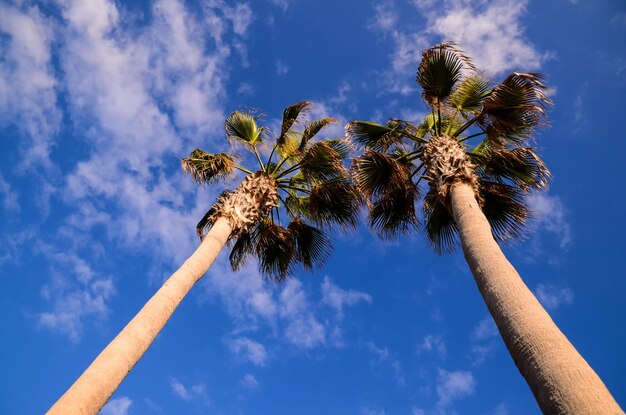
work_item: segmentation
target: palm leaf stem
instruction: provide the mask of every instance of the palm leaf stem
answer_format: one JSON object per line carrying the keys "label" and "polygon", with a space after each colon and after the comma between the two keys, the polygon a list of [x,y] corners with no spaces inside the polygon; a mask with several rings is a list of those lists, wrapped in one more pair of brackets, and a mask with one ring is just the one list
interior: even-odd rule
{"label": "palm leaf stem", "polygon": [[437,120],[438,130],[438,134],[441,135],[441,104],[439,99],[437,99]]}
{"label": "palm leaf stem", "polygon": [[278,195],[280,202],[281,200],[282,204],[285,208],[287,212],[291,217],[295,217],[297,215],[294,215],[294,214],[288,206],[288,205],[280,194]]}
{"label": "palm leaf stem", "polygon": [[[451,130],[454,123],[452,122],[451,121],[446,130],[446,131],[445,135],[449,135]],[[458,115],[459,111],[460,110],[456,109],[454,114],[452,118],[453,120],[456,119],[457,115]]]}
{"label": "palm leaf stem", "polygon": [[269,166],[271,162],[273,156],[277,147],[277,146],[276,142],[272,148],[272,149],[268,158],[268,160],[266,164]]}
{"label": "palm leaf stem", "polygon": [[235,165],[234,168],[248,174],[253,174],[253,172],[243,167]]}
{"label": "palm leaf stem", "polygon": [[301,163],[296,163],[296,164],[290,167],[284,171],[279,174],[276,178],[280,178],[294,171],[301,166]]}
{"label": "palm leaf stem", "polygon": [[411,179],[420,171],[423,166],[423,163],[421,163],[411,175],[409,179]]}
{"label": "palm leaf stem", "polygon": [[[272,173],[276,173],[289,158],[289,156],[288,156],[284,158],[277,164],[277,165],[275,169],[274,169]],[[281,176],[277,176],[277,177],[281,177],[283,174],[279,175]]]}
{"label": "palm leaf stem", "polygon": [[253,148],[253,150],[255,155],[261,168],[263,172],[266,172],[266,170],[265,166],[262,161],[259,154],[257,149],[255,145]]}
{"label": "palm leaf stem", "polygon": [[457,141],[459,142],[459,143],[467,140],[487,133],[485,131],[484,132],[483,130],[482,132],[474,134],[471,135],[463,138]]}
{"label": "palm leaf stem", "polygon": [[474,117],[468,121],[459,129],[451,136],[453,137],[457,137],[464,131],[477,121],[483,114],[483,111],[482,111]]}
{"label": "palm leaf stem", "polygon": [[311,191],[306,189],[293,186],[288,186],[280,185],[277,187],[284,189],[284,190],[288,190],[289,189],[298,191],[309,194],[311,193]]}

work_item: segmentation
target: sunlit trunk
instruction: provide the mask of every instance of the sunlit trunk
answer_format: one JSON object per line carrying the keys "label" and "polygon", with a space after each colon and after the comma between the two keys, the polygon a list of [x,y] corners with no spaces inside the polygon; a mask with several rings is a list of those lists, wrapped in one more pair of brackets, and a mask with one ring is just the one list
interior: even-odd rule
{"label": "sunlit trunk", "polygon": [[464,254],[487,306],[516,365],[530,387],[543,413],[548,414],[624,414],[621,409],[598,376],[562,333],[505,257],[492,235],[490,226],[479,206],[471,187],[463,183],[455,183],[449,193],[451,210],[460,233]]}
{"label": "sunlit trunk", "polygon": [[97,414],[144,353],[164,326],[182,300],[194,285],[207,271],[228,239],[232,230],[228,220],[219,217],[197,249],[185,262],[164,284],[139,312],[100,354],[64,395],[53,406],[47,413],[61,415],[88,414],[93,415]]}

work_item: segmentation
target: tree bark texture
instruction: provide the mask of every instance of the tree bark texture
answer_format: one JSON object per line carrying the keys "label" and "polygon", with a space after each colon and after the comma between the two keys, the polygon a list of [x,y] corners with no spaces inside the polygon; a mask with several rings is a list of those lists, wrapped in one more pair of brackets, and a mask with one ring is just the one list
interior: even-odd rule
{"label": "tree bark texture", "polygon": [[230,236],[233,229],[226,218],[218,218],[195,252],[185,262],[164,284],[129,323],[101,353],[71,387],[53,406],[47,413],[51,415],[96,415],[105,404],[126,376],[132,369],[164,326],[182,300],[194,285],[207,271]]}
{"label": "tree bark texture", "polygon": [[449,197],[451,210],[460,233],[464,254],[483,298],[517,367],[527,382],[543,413],[548,415],[557,414],[625,414],[619,406],[599,377],[558,328],[506,258],[492,235],[490,226],[480,208],[471,185],[464,183],[457,183],[451,186]]}

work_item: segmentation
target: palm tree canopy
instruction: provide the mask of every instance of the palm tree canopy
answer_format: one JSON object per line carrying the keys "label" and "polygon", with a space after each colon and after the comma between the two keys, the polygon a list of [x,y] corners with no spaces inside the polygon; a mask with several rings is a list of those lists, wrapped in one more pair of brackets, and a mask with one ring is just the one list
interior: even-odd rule
{"label": "palm tree canopy", "polygon": [[[415,204],[423,192],[423,230],[438,254],[451,251],[458,245],[458,233],[447,202],[447,181],[461,180],[471,183],[484,213],[491,224],[494,237],[500,241],[524,235],[528,211],[524,198],[529,192],[545,188],[551,174],[528,141],[537,127],[544,124],[546,108],[551,104],[541,75],[534,73],[513,73],[494,86],[482,76],[469,57],[452,42],[445,42],[423,51],[416,78],[423,91],[422,96],[430,112],[418,123],[392,118],[384,125],[366,121],[352,121],[346,125],[346,135],[365,152],[354,160],[351,171],[357,187],[367,200],[370,226],[383,238],[390,238],[416,230],[419,226]],[[434,146],[445,146],[450,158],[459,161],[469,173],[459,170],[442,179],[441,173],[434,174],[431,165],[442,161],[430,158]],[[428,186],[421,193],[419,184],[424,178]]]}
{"label": "palm tree canopy", "polygon": [[[278,193],[278,201],[261,220],[242,230],[233,232],[231,239],[232,248],[229,258],[233,270],[240,269],[252,256],[257,259],[262,274],[277,282],[284,280],[299,265],[308,270],[321,266],[328,258],[332,249],[331,240],[326,231],[335,224],[344,229],[356,226],[361,199],[344,164],[352,149],[350,142],[344,138],[320,139],[316,136],[323,128],[336,122],[335,118],[307,121],[307,113],[311,106],[309,101],[301,101],[284,109],[280,131],[276,136],[266,127],[259,125],[259,117],[250,112],[235,111],[225,121],[226,138],[233,145],[233,149],[242,148],[253,155],[256,166],[249,168],[239,163],[244,157],[229,153],[209,153],[199,149],[192,151],[189,157],[182,159],[182,169],[201,185],[213,184],[230,176],[238,170],[251,177],[262,175],[266,177]],[[219,215],[220,203],[231,192],[225,191],[215,204],[198,223],[197,229],[199,236],[203,237]],[[263,153],[263,149],[269,150],[269,155]]]}

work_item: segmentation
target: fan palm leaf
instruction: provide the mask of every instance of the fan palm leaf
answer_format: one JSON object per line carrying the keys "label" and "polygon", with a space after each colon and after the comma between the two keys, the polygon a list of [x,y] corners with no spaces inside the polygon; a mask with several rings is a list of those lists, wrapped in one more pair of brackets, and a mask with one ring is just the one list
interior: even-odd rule
{"label": "fan palm leaf", "polygon": [[332,124],[337,123],[337,119],[330,117],[329,117],[311,122],[306,125],[299,144],[299,150],[303,151],[305,147],[312,138],[316,135],[325,127]]}
{"label": "fan palm leaf", "polygon": [[227,153],[211,154],[197,148],[191,152],[190,157],[181,159],[182,170],[191,175],[196,183],[207,184],[223,179],[230,175],[235,169],[234,155]]}
{"label": "fan palm leaf", "polygon": [[448,99],[455,85],[461,80],[464,75],[464,71],[473,71],[475,68],[470,58],[463,52],[457,48],[453,42],[446,42],[427,49],[422,52],[422,59],[417,72],[417,81],[423,89],[422,95],[425,101],[431,105],[436,105]]}
{"label": "fan palm leaf", "polygon": [[259,144],[262,140],[262,135],[265,129],[258,126],[255,116],[246,112],[234,111],[225,121],[225,127],[227,139],[230,141],[237,141],[249,146],[253,147]]}
{"label": "fan palm leaf", "polygon": [[312,270],[314,268],[322,266],[328,258],[332,249],[332,244],[329,237],[325,233],[318,229],[305,223],[297,217],[292,219],[287,228],[292,235],[295,242],[295,254],[296,258],[303,266],[306,269]]}

